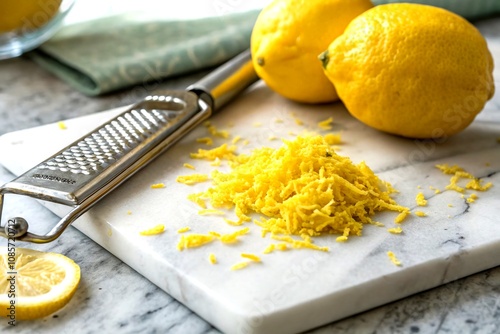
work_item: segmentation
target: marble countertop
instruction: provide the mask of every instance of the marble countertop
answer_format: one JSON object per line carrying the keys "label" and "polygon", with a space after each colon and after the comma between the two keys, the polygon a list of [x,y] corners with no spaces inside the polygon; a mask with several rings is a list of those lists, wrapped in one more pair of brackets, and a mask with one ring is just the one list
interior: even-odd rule
{"label": "marble countertop", "polygon": [[[81,266],[83,275],[80,287],[71,301],[66,307],[55,314],[39,321],[18,323],[16,327],[9,327],[6,321],[0,323],[1,333],[92,333],[96,332],[113,333],[218,333],[219,331],[77,230],[70,227],[65,233],[64,241],[57,240],[50,244],[36,245],[19,243],[17,247],[27,247],[66,254]],[[356,333],[500,333],[500,268],[497,267],[447,284],[431,290],[394,302],[311,331],[315,333],[346,332]],[[37,126],[130,104],[145,96],[149,93],[144,87],[136,87],[98,98],[89,98],[77,92],[27,59],[21,58],[0,62],[0,135],[13,131]],[[500,17],[480,21],[476,24],[487,38],[493,52],[500,52]],[[14,210],[38,215],[39,219],[55,223],[59,218],[37,203],[28,204],[14,201],[5,210],[5,215]],[[192,76],[169,81],[161,85],[162,88],[183,88],[203,74],[199,73]],[[0,165],[0,183],[5,183],[14,177]],[[500,93],[495,96],[495,105],[500,105]],[[495,86],[500,87],[498,79]]]}

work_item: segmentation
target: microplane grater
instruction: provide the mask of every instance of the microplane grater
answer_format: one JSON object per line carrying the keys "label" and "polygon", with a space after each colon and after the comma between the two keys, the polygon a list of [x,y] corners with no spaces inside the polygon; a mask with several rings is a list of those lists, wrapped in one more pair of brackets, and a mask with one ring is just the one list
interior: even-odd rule
{"label": "microplane grater", "polygon": [[[67,227],[101,199],[171,146],[177,141],[252,84],[258,80],[251,61],[250,50],[246,51],[224,64],[185,90],[167,90],[155,92],[89,133],[72,143],[26,172],[0,188],[0,236],[35,243],[45,243],[57,239]],[[24,195],[41,200],[70,206],[74,208],[65,216],[44,236],[30,232],[28,223],[21,217],[12,218],[2,225],[2,212],[5,194]]]}

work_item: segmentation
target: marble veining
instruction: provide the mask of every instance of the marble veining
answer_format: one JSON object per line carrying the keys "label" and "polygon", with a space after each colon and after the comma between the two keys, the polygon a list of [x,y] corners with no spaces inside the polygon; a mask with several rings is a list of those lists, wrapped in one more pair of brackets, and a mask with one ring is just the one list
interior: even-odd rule
{"label": "marble veining", "polygon": [[[163,244],[177,241],[175,235],[141,241],[133,235],[141,228],[132,218],[117,222],[118,213],[108,213],[111,200],[132,209],[134,217],[141,217],[140,201],[125,194],[141,187],[145,201],[156,199],[144,186],[155,181],[167,159],[177,155],[177,163],[183,160],[192,139],[202,132],[195,132],[137,178],[132,179],[77,225],[85,234],[71,226],[58,241],[45,245],[18,244],[22,246],[65,253],[81,265],[83,274],[81,286],[68,306],[56,314],[36,322],[22,322],[13,329],[0,322],[0,331],[8,333],[95,333],[99,332],[148,333],[218,333],[215,328],[162,290],[169,289],[175,297],[217,325],[234,321],[217,312],[229,301],[227,295],[211,303],[205,294],[208,289],[195,287],[208,281],[212,290],[221,293],[227,289],[246,302],[236,307],[256,311],[249,325],[265,324],[269,319],[259,318],[259,312],[269,310],[269,301],[285,307],[312,295],[320,298],[303,311],[316,310],[324,304],[328,312],[308,314],[319,325],[335,312],[343,319],[308,332],[313,333],[345,332],[352,333],[500,333],[500,271],[498,264],[500,226],[494,210],[499,208],[500,188],[500,154],[494,139],[500,135],[500,96],[498,92],[470,129],[438,148],[423,146],[422,142],[394,141],[349,120],[348,115],[339,111],[336,121],[346,128],[343,151],[356,161],[362,158],[382,177],[401,190],[397,200],[412,207],[418,184],[429,200],[429,206],[421,209],[436,218],[420,222],[416,217],[404,224],[405,236],[392,236],[375,227],[368,227],[363,238],[353,238],[343,246],[319,239],[333,248],[329,254],[344,258],[354,249],[363,251],[350,261],[342,263],[342,270],[349,272],[349,276],[338,277],[338,269],[324,264],[332,260],[321,253],[291,253],[279,259],[268,259],[275,267],[293,257],[293,262],[282,271],[292,277],[286,281],[277,280],[264,288],[266,292],[248,300],[234,288],[242,281],[227,278],[228,272],[217,268],[225,274],[203,272],[206,249],[179,255]],[[55,122],[130,103],[129,98],[139,90],[127,91],[97,99],[84,98],[22,58],[0,64],[0,112],[6,121],[0,124],[0,133]],[[471,205],[450,190],[437,195],[428,189],[429,184],[443,190],[450,178],[435,172],[434,163],[457,163],[486,181],[490,180],[496,185]],[[8,198],[4,215],[27,215],[42,230],[54,224],[59,218],[35,202]],[[479,22],[494,52],[496,63],[500,63],[499,20],[495,18]],[[283,133],[284,129],[264,120],[264,127],[254,135],[251,146],[268,145],[268,132]],[[345,311],[328,308],[328,301],[321,298],[325,290],[333,285],[346,287],[337,294]],[[359,144],[375,139],[394,159],[377,159],[378,152],[358,150]],[[38,154],[17,163],[5,158],[5,145],[0,145],[1,163],[18,172]],[[192,217],[185,212],[194,209],[187,203],[167,204],[162,210],[174,210],[186,220]],[[403,269],[386,263],[385,251],[393,248],[403,263]],[[288,303],[268,293],[285,291],[282,285],[298,290]],[[52,142],[45,129],[40,140],[30,138],[35,132],[29,130],[18,147],[38,141]],[[291,106],[273,97],[272,108],[285,118]],[[270,284],[259,276],[270,268],[252,268],[240,273]],[[159,259],[147,260],[155,248],[173,256],[166,261]],[[293,323],[296,310],[287,309],[283,316],[274,314],[278,320]],[[8,181],[14,176],[4,168],[0,168],[0,183]],[[172,183],[172,190],[184,195],[188,190]],[[264,102],[270,101],[263,88],[257,92]],[[312,286],[306,281],[318,276],[325,278]],[[143,250],[129,255],[131,243]],[[320,109],[312,118],[326,115],[327,109]],[[297,115],[306,118],[305,110],[297,106]],[[356,289],[349,285],[352,278],[360,281]],[[495,82],[500,86],[498,66],[495,72]],[[224,114],[213,119],[224,125]],[[268,326],[269,331],[278,332],[281,328]],[[84,121],[76,121],[75,126],[89,125]],[[391,301],[395,290],[400,301]],[[170,262],[174,267],[156,267]],[[170,85],[185,86],[182,80]],[[386,296],[385,305],[376,307]],[[7,84],[4,73],[13,80]],[[380,217],[387,223],[393,217]],[[382,276],[369,276],[381,270]],[[247,124],[257,121],[248,116]],[[437,260],[428,264],[429,255]],[[298,331],[307,329],[296,323]],[[160,217],[162,212],[154,212],[154,217]],[[421,279],[423,270],[428,278]],[[76,133],[67,132],[68,138]],[[85,236],[89,234],[97,243]]]}

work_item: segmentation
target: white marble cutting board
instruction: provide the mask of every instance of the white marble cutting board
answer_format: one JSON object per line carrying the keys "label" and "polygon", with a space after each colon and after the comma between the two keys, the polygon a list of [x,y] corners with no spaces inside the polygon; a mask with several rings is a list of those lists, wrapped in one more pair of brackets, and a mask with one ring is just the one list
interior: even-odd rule
{"label": "white marble cutting board", "polygon": [[[280,140],[269,140],[269,136],[291,139],[306,129],[326,134],[315,125],[328,117],[334,117],[333,133],[341,131],[343,140],[339,153],[350,157],[355,162],[365,161],[381,178],[390,182],[401,192],[394,197],[400,204],[427,212],[427,217],[410,216],[402,225],[404,232],[400,235],[389,234],[386,230],[394,226],[395,213],[383,213],[377,217],[386,227],[366,226],[363,237],[351,237],[347,243],[337,243],[333,236],[315,239],[317,244],[330,247],[330,251],[294,250],[261,254],[265,247],[273,241],[262,237],[257,226],[249,223],[250,233],[237,244],[229,246],[215,242],[200,248],[180,252],[175,248],[180,236],[176,231],[188,225],[193,233],[205,233],[211,230],[226,233],[239,229],[225,223],[221,217],[197,215],[199,207],[186,199],[187,194],[208,188],[209,183],[187,186],[174,181],[178,175],[208,172],[214,168],[206,161],[189,159],[189,153],[205,147],[194,139],[207,135],[207,129],[201,126],[132,178],[75,222],[74,226],[222,331],[232,333],[288,333],[306,330],[445,283],[500,264],[500,142],[500,112],[492,102],[466,131],[440,143],[410,140],[392,136],[368,128],[351,117],[341,104],[317,106],[300,105],[284,100],[259,83],[213,118],[212,122],[217,128],[229,130],[232,135],[228,140],[217,139],[216,144],[228,143],[237,134],[243,138],[237,144],[239,152],[247,152],[255,147],[281,145]],[[67,129],[63,130],[54,124],[7,134],[0,138],[0,163],[17,175],[25,171],[119,112],[115,110],[65,121]],[[457,164],[486,182],[493,182],[494,186],[487,192],[477,192],[479,199],[470,205],[456,192],[444,190],[450,179],[433,166],[441,163]],[[231,271],[230,267],[241,260],[241,252],[257,253],[262,256],[262,263],[255,263],[240,271]],[[166,225],[164,234],[153,236],[141,236],[138,232],[161,223]],[[429,200],[427,207],[416,207],[415,196],[421,190]],[[394,252],[402,263],[400,267],[393,265],[386,254],[389,250]],[[220,262],[212,266],[208,260],[208,253],[214,253]],[[49,227],[32,223],[31,228],[44,233]],[[150,185],[162,182],[167,187],[153,190]],[[66,208],[49,206],[55,213],[62,214]],[[185,162],[194,164],[196,172],[182,166]],[[436,195],[429,185],[444,191]],[[298,125],[295,119],[301,119],[305,125]],[[242,145],[243,139],[249,140],[248,146]],[[59,240],[64,243],[64,233]]]}

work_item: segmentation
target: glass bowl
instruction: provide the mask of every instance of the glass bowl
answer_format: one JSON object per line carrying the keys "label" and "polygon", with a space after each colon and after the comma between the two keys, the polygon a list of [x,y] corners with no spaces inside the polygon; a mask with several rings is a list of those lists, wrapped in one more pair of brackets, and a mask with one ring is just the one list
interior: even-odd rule
{"label": "glass bowl", "polygon": [[53,36],[60,27],[64,18],[71,9],[75,0],[0,0],[0,60],[16,57],[26,52],[35,48]]}

